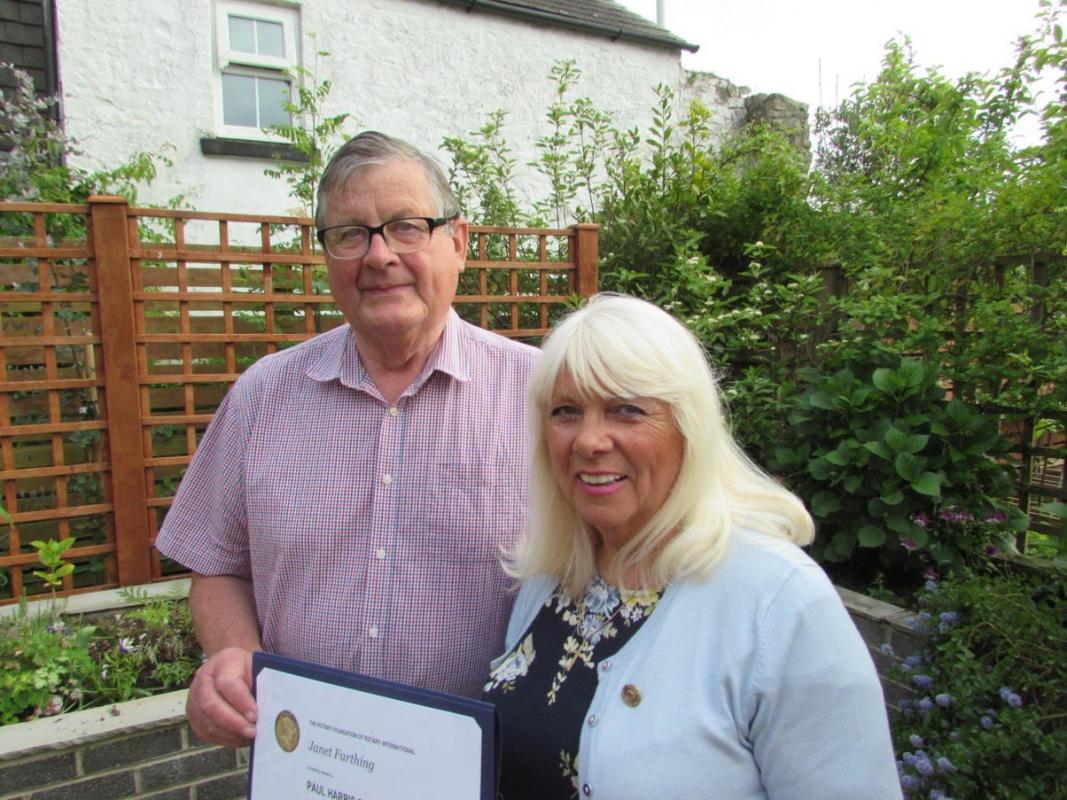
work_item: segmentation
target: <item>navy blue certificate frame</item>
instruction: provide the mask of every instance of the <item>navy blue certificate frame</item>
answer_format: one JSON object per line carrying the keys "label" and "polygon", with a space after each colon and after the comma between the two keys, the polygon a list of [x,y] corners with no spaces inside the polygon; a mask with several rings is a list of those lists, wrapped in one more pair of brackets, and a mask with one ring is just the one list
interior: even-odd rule
{"label": "navy blue certificate frame", "polygon": [[[498,716],[494,705],[485,702],[322,666],[294,658],[256,651],[253,655],[253,694],[259,673],[267,668],[309,679],[405,702],[468,716],[477,723],[482,733],[480,791],[477,800],[496,800],[498,785],[498,766],[501,754],[501,739]],[[255,744],[253,740],[249,758],[249,788],[252,784],[252,775],[255,763]]]}

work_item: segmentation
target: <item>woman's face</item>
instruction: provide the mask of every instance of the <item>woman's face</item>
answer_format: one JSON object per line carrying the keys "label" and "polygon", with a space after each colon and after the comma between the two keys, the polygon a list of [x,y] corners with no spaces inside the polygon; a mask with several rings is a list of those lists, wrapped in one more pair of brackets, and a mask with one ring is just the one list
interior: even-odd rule
{"label": "woman's face", "polygon": [[604,543],[615,550],[625,544],[665,502],[671,491],[680,469],[684,445],[669,406],[662,401],[646,398],[590,397],[579,395],[569,375],[563,371],[557,378],[549,406],[546,434],[549,455],[558,485],[584,521],[599,533]]}

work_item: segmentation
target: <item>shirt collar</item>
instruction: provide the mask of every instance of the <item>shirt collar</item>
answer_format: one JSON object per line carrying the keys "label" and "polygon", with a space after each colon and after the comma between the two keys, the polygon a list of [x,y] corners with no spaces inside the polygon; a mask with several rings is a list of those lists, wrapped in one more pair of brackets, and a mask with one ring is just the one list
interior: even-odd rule
{"label": "shirt collar", "polygon": [[[347,323],[343,327],[346,333],[337,333],[307,370],[308,377],[321,383],[335,380],[350,388],[370,391],[374,384],[362,363],[357,350],[355,333]],[[426,364],[404,394],[415,394],[435,372],[441,372],[460,382],[468,382],[470,378],[465,346],[464,325],[454,310],[450,308],[443,333]]]}

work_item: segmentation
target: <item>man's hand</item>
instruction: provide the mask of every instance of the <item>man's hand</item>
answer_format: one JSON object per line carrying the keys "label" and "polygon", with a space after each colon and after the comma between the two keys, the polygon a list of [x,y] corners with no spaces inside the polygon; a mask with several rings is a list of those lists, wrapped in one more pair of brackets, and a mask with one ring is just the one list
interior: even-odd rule
{"label": "man's hand", "polygon": [[252,653],[239,647],[227,647],[212,655],[198,670],[189,691],[186,708],[187,718],[195,734],[202,740],[227,747],[241,747],[249,745],[256,732],[257,707],[251,691],[252,683]]}

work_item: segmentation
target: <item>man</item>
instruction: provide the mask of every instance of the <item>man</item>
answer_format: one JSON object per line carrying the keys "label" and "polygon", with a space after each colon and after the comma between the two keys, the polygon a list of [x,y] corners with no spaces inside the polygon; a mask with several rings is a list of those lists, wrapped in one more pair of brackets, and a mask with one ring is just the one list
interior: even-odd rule
{"label": "man", "polygon": [[304,658],[324,665],[465,695],[477,695],[502,638],[512,599],[498,557],[519,533],[527,477],[523,390],[538,351],[466,324],[450,309],[467,250],[467,226],[440,166],[410,145],[379,133],[362,132],[330,160],[319,186],[316,218],[334,298],[348,324],[258,362],[241,377],[217,410],[165,519],[156,547],[193,571],[190,603],[198,636],[208,658],[190,688],[186,713],[200,738],[228,746],[244,746],[255,733],[256,708],[251,693],[251,653],[259,649]]}

